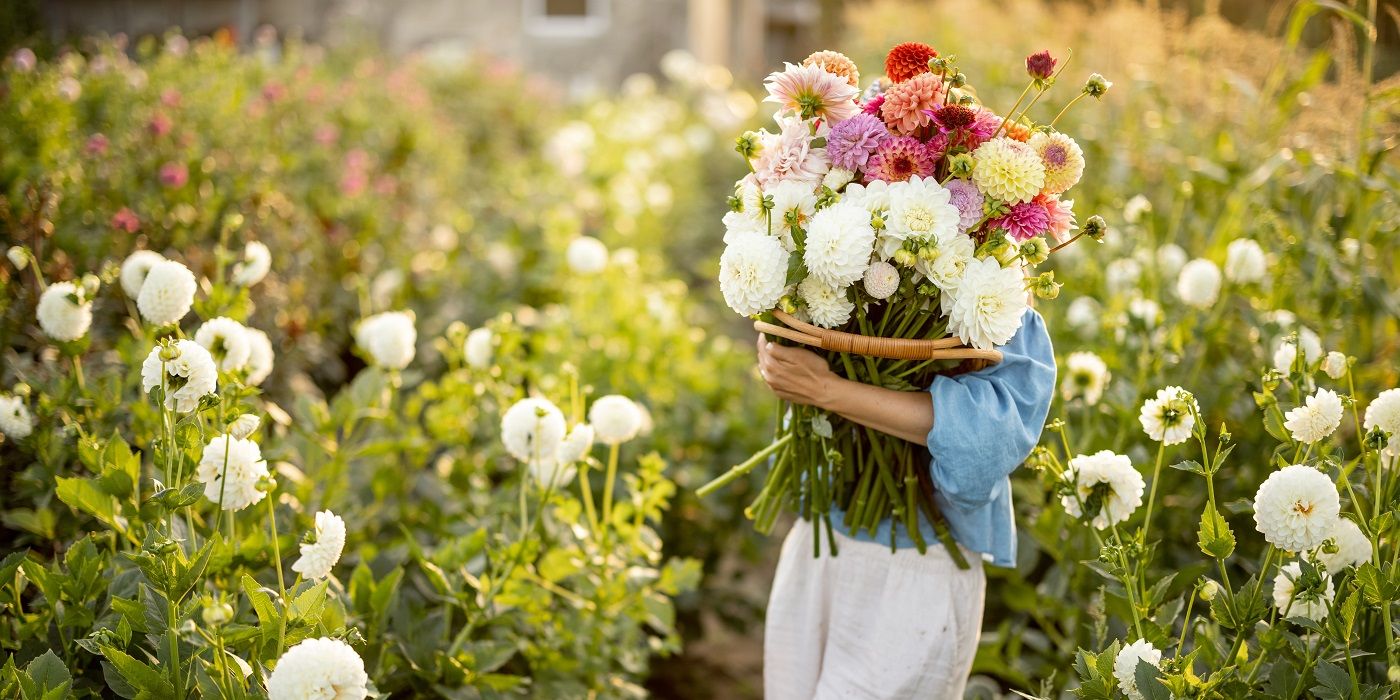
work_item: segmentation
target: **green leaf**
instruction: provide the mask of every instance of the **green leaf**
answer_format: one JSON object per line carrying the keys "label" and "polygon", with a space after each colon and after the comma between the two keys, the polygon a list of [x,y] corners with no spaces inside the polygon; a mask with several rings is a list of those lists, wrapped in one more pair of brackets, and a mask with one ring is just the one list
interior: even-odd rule
{"label": "green leaf", "polygon": [[59,697],[67,696],[67,689],[72,680],[71,674],[62,660],[51,650],[47,651],[29,663],[25,670],[30,679],[34,682],[41,694],[47,695],[46,691],[62,688],[64,692]]}
{"label": "green leaf", "polygon": [[1338,700],[1349,697],[1351,693],[1350,675],[1337,664],[1321,659],[1314,668],[1314,676],[1319,684],[1311,689],[1316,697],[1326,700]]}
{"label": "green leaf", "polygon": [[1159,680],[1160,672],[1158,668],[1140,658],[1134,672],[1134,677],[1139,691],[1146,700],[1172,700],[1172,695],[1168,688]]}
{"label": "green leaf", "polygon": [[105,524],[112,526],[116,520],[113,497],[99,488],[96,479],[72,477],[56,477],[57,486],[56,493],[60,500],[74,509],[96,517]]}
{"label": "green leaf", "polygon": [[292,620],[306,620],[315,622],[320,616],[326,600],[326,592],[330,580],[322,580],[295,598],[290,607],[289,613]]}
{"label": "green leaf", "polygon": [[1227,522],[1211,503],[1207,503],[1201,519],[1198,535],[1199,548],[1208,556],[1218,559],[1223,559],[1232,555],[1235,545],[1235,538]]}
{"label": "green leaf", "polygon": [[550,550],[543,556],[538,564],[539,574],[546,580],[552,583],[557,583],[581,570],[582,564],[571,550],[559,548]]}
{"label": "green leaf", "polygon": [[268,591],[263,587],[250,575],[245,573],[242,578],[241,585],[244,594],[248,596],[258,618],[265,639],[269,638],[269,634],[275,634],[279,613]]}
{"label": "green leaf", "polygon": [[145,695],[164,698],[173,697],[175,693],[174,687],[167,678],[153,667],[132,657],[124,652],[111,646],[103,646],[103,654],[121,675],[123,679],[139,692],[138,697]]}
{"label": "green leaf", "polygon": [[1170,465],[1172,469],[1189,472],[1198,475],[1205,476],[1206,472],[1203,466],[1199,463],[1193,460],[1187,460]]}

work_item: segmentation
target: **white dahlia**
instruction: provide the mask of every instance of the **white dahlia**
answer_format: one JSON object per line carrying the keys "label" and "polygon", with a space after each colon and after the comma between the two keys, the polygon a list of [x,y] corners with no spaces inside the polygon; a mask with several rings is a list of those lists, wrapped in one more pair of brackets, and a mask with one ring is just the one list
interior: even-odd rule
{"label": "white dahlia", "polygon": [[1002,268],[994,258],[970,260],[959,284],[949,315],[948,331],[970,346],[980,349],[987,349],[1007,343],[1020,327],[1022,317],[1027,307],[1027,299],[1022,271],[1019,267]]}
{"label": "white dahlia", "polygon": [[[800,227],[806,228],[816,210],[817,196],[810,182],[795,180],[786,180],[768,187],[772,200],[772,207],[768,214],[770,227],[769,232],[778,237],[787,251],[791,252],[796,249],[789,222],[794,219]],[[764,231],[761,223],[757,230]]]}
{"label": "white dahlia", "polygon": [[860,279],[870,264],[875,235],[869,213],[863,208],[845,203],[839,203],[815,213],[811,220],[807,233],[804,260],[809,273],[827,286],[843,288]]}
{"label": "white dahlia", "polygon": [[877,261],[870,266],[863,275],[864,288],[867,294],[876,299],[883,300],[893,295],[900,285],[901,278],[897,268],[887,262]]}
{"label": "white dahlia", "polygon": [[568,486],[576,476],[577,470],[573,463],[565,462],[558,460],[543,460],[529,463],[527,467],[532,477],[540,488],[545,489],[551,488],[558,490]]}
{"label": "white dahlia", "polygon": [[1114,675],[1117,680],[1120,690],[1132,700],[1143,700],[1144,696],[1137,686],[1136,673],[1139,663],[1144,662],[1154,667],[1159,667],[1162,655],[1161,651],[1155,648],[1150,642],[1141,639],[1123,647],[1115,658],[1114,665]]}
{"label": "white dahlia", "polygon": [[958,234],[961,215],[958,209],[951,202],[951,193],[932,176],[925,178],[915,175],[907,181],[893,183],[889,187],[890,205],[885,229],[879,234],[882,258],[888,258],[908,240],[931,242],[941,242]]}
{"label": "white dahlia", "polygon": [[403,369],[413,360],[416,350],[416,331],[414,318],[410,312],[393,311],[377,314],[362,320],[356,329],[355,334],[357,344],[374,365],[386,369]]}
{"label": "white dahlia", "polygon": [[369,679],[364,669],[363,661],[349,645],[342,641],[329,638],[314,638],[305,640],[290,648],[277,662],[267,681],[268,700],[362,700],[367,697]]}
{"label": "white dahlia", "polygon": [[758,234],[751,234],[738,237],[728,243],[720,259],[720,287],[727,305],[741,316],[750,316],[772,309],[784,293],[789,255],[775,237]]}
{"label": "white dahlia", "polygon": [[314,528],[300,544],[300,557],[290,568],[309,580],[316,580],[326,578],[340,558],[346,542],[346,526],[344,520],[330,511],[326,510],[316,513]]}
{"label": "white dahlia", "polygon": [[1178,295],[1183,302],[1190,306],[1201,309],[1209,308],[1218,301],[1222,280],[1219,268],[1212,262],[1203,258],[1197,258],[1185,264],[1180,271],[1176,287]]}
{"label": "white dahlia", "polygon": [[1272,599],[1281,616],[1286,617],[1301,617],[1320,622],[1326,619],[1329,605],[1333,599],[1335,590],[1332,578],[1328,573],[1321,572],[1321,580],[1306,590],[1298,590],[1299,579],[1303,576],[1299,562],[1291,562],[1281,567],[1273,582]]}
{"label": "white dahlia", "polygon": [[1252,239],[1243,238],[1232,241],[1227,248],[1227,256],[1225,268],[1225,276],[1232,282],[1242,284],[1262,282],[1267,273],[1267,257],[1259,243]]}
{"label": "white dahlia", "polygon": [[251,354],[251,346],[246,326],[226,317],[217,317],[202,324],[196,332],[194,337],[195,341],[208,350],[221,370],[232,371],[242,368],[248,364]]}
{"label": "white dahlia", "polygon": [[1340,352],[1336,351],[1331,351],[1326,356],[1322,365],[1322,369],[1330,378],[1335,380],[1343,378],[1346,374],[1348,370],[1348,363],[1347,356]]}
{"label": "white dahlia", "polygon": [[846,323],[854,310],[854,305],[848,298],[845,289],[828,286],[813,276],[804,279],[797,289],[798,294],[805,303],[812,324],[826,328],[835,328]]}
{"label": "white dahlia", "polygon": [[151,268],[166,259],[160,254],[150,250],[137,250],[130,254],[123,262],[120,268],[119,279],[122,288],[127,297],[134,300],[138,298],[140,290]]}
{"label": "white dahlia", "polygon": [[1378,428],[1388,435],[1389,441],[1384,451],[1387,456],[1393,457],[1400,453],[1400,389],[1393,388],[1382,392],[1369,404],[1364,415],[1363,426],[1367,432]]}
{"label": "white dahlia", "polygon": [[975,245],[971,237],[959,235],[944,241],[936,248],[936,255],[930,262],[920,258],[915,265],[916,270],[922,274],[940,290],[940,309],[945,315],[951,313],[967,267],[974,259]]}
{"label": "white dahlia", "polygon": [[197,409],[201,397],[216,392],[218,371],[213,358],[205,348],[193,340],[180,339],[166,345],[156,345],[144,361],[142,367],[142,389],[148,395],[152,390],[165,386],[165,408],[187,414]]}
{"label": "white dahlia", "polygon": [[601,397],[595,400],[589,410],[588,418],[597,439],[606,445],[616,445],[629,441],[638,435],[642,426],[642,415],[635,402],[624,396],[614,394]]}
{"label": "white dahlia", "polygon": [[1081,351],[1071,353],[1066,360],[1065,377],[1061,385],[1061,395],[1067,401],[1082,397],[1086,404],[1092,406],[1098,403],[1111,376],[1106,364],[1096,353]]}
{"label": "white dahlia", "polygon": [[574,426],[560,444],[558,461],[564,464],[572,464],[584,459],[592,448],[595,437],[595,432],[592,426],[586,423],[581,423]]}
{"label": "white dahlia", "polygon": [[248,373],[246,381],[249,386],[259,386],[270,374],[274,365],[274,352],[269,338],[266,333],[259,329],[248,327],[246,331],[247,340],[250,350],[249,359],[246,365]]}
{"label": "white dahlia", "polygon": [[268,247],[260,241],[251,241],[245,244],[243,259],[233,267],[231,275],[232,281],[239,286],[250,287],[255,285],[264,279],[271,269],[271,253]]}
{"label": "white dahlia", "polygon": [[1185,442],[1190,436],[1196,421],[1196,415],[1199,411],[1198,404],[1191,393],[1177,386],[1168,386],[1158,391],[1154,397],[1145,401],[1141,408],[1139,419],[1146,434],[1152,439],[1169,446]]}
{"label": "white dahlia", "polygon": [[266,493],[258,489],[258,482],[269,475],[268,467],[256,442],[227,435],[220,435],[211,439],[204,448],[196,472],[196,478],[205,485],[204,494],[207,499],[229,511],[237,511],[262,501]]}
{"label": "white dahlia", "polygon": [[21,397],[7,394],[0,394],[0,433],[9,439],[16,440],[23,439],[32,433],[34,426],[34,420]]}
{"label": "white dahlia", "polygon": [[579,236],[570,242],[566,250],[566,260],[571,270],[582,275],[593,275],[602,272],[607,266],[609,253],[606,245],[596,238],[588,236]]}
{"label": "white dahlia", "polygon": [[489,367],[493,359],[495,336],[492,330],[486,327],[480,327],[474,329],[467,334],[463,347],[464,358],[468,366],[478,369],[484,369]]}
{"label": "white dahlia", "polygon": [[1137,194],[1128,200],[1125,204],[1123,214],[1124,219],[1127,223],[1134,224],[1141,220],[1144,214],[1151,212],[1153,209],[1151,202],[1143,194]]}
{"label": "white dahlia", "polygon": [[1336,544],[1337,552],[1319,551],[1318,558],[1332,574],[1348,567],[1358,566],[1363,563],[1371,561],[1373,553],[1372,544],[1356,523],[1349,519],[1339,517],[1329,537]]}
{"label": "white dahlia", "polygon": [[170,260],[164,260],[151,265],[137,295],[137,307],[142,317],[148,322],[157,326],[163,326],[178,323],[191,309],[197,285],[194,274],[183,264]]}
{"label": "white dahlia", "polygon": [[511,455],[522,462],[553,461],[559,453],[560,447],[565,436],[566,426],[564,416],[553,403],[545,399],[532,397],[519,400],[502,415],[501,433],[503,445]]}
{"label": "white dahlia", "polygon": [[1139,296],[1134,298],[1128,304],[1128,315],[1140,322],[1148,329],[1153,329],[1160,323],[1162,316],[1161,306],[1155,300]]}
{"label": "white dahlia", "polygon": [[1295,440],[1307,444],[1315,443],[1332,434],[1340,425],[1343,415],[1342,403],[1337,393],[1327,389],[1318,389],[1316,393],[1306,398],[1304,405],[1293,408],[1286,413],[1284,427],[1288,429]]}
{"label": "white dahlia", "polygon": [[1029,145],[1003,136],[984,142],[973,153],[975,163],[972,174],[973,181],[984,194],[1011,204],[1029,201],[1039,194],[1045,186],[1046,174],[1045,167],[1038,153]]}
{"label": "white dahlia", "polygon": [[1166,243],[1157,248],[1155,255],[1155,263],[1160,273],[1166,277],[1177,275],[1187,263],[1189,259],[1187,252],[1180,246],[1174,243]]}
{"label": "white dahlia", "polygon": [[842,202],[863,208],[873,215],[885,212],[890,208],[890,184],[882,180],[876,180],[866,184],[854,183],[848,186],[843,194]]}
{"label": "white dahlia", "polygon": [[[1291,374],[1294,363],[1300,353],[1303,357],[1303,362],[1309,366],[1318,361],[1323,355],[1323,351],[1319,337],[1314,331],[1302,326],[1298,331],[1299,344],[1285,340],[1280,343],[1273,355],[1273,366],[1279,372],[1286,375]],[[1297,350],[1301,346],[1301,353]]]}
{"label": "white dahlia", "polygon": [[1044,194],[1055,195],[1062,193],[1074,186],[1080,179],[1084,171],[1085,163],[1082,150],[1072,138],[1060,132],[1035,132],[1028,144],[1039,156],[1044,168]]}
{"label": "white dahlia", "polygon": [[1270,543],[1290,552],[1299,552],[1316,548],[1330,536],[1336,526],[1340,505],[1337,489],[1329,477],[1311,466],[1303,465],[1290,465],[1270,474],[1257,491],[1254,501],[1256,527]]}
{"label": "white dahlia", "polygon": [[1122,294],[1136,288],[1142,272],[1142,265],[1134,258],[1119,258],[1110,262],[1105,269],[1105,283],[1109,291],[1113,294]]}
{"label": "white dahlia", "polygon": [[1104,450],[1091,455],[1078,455],[1070,460],[1062,479],[1071,484],[1076,493],[1062,496],[1061,502],[1067,513],[1076,518],[1084,517],[1088,511],[1093,513],[1091,523],[1096,529],[1104,529],[1128,519],[1142,503],[1145,481],[1126,456]]}
{"label": "white dahlia", "polygon": [[71,282],[58,282],[48,286],[42,294],[38,302],[36,312],[38,322],[44,333],[54,340],[62,342],[76,341],[87,333],[92,321],[92,305],[83,288]]}
{"label": "white dahlia", "polygon": [[241,414],[228,424],[226,432],[236,438],[241,439],[248,439],[257,429],[261,425],[261,420],[257,415],[251,414]]}

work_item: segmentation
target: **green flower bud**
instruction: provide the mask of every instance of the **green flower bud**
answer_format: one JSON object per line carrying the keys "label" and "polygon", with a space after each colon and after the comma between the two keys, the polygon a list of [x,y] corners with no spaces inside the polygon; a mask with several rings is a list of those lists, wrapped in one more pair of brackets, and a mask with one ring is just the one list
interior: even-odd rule
{"label": "green flower bud", "polygon": [[1371,450],[1378,452],[1386,448],[1389,443],[1390,439],[1386,432],[1377,424],[1366,434],[1365,439],[1366,447]]}
{"label": "green flower bud", "polygon": [[16,245],[10,247],[7,251],[7,257],[12,264],[19,270],[23,270],[27,267],[31,257],[28,249],[22,246]]}
{"label": "green flower bud", "polygon": [[877,214],[872,214],[871,226],[877,231],[885,230],[885,223],[882,217]]}
{"label": "green flower bud", "polygon": [[779,301],[779,308],[789,314],[796,314],[798,307],[794,300],[789,296],[783,296]]}
{"label": "green flower bud", "polygon": [[957,72],[953,77],[950,84],[954,87],[961,87],[967,84],[967,80],[966,75],[961,72]]}
{"label": "green flower bud", "polygon": [[1049,248],[1048,244],[1044,238],[1039,236],[1026,240],[1020,246],[1020,255],[1027,263],[1033,266],[1038,265],[1046,261],[1049,256]]}
{"label": "green flower bud", "polygon": [[1032,284],[1032,290],[1036,297],[1042,299],[1054,299],[1059,296],[1062,285],[1054,282],[1054,271],[1048,271],[1036,277]]}
{"label": "green flower bud", "polygon": [[205,624],[211,627],[219,627],[233,619],[234,611],[232,606],[227,603],[221,602],[208,605],[202,610],[202,618]]}
{"label": "green flower bud", "polygon": [[959,153],[948,158],[947,161],[949,169],[949,173],[955,177],[964,178],[970,177],[974,167],[975,162],[971,154],[965,153]]}
{"label": "green flower bud", "polygon": [[1083,231],[1085,235],[1096,241],[1102,241],[1107,232],[1108,228],[1104,219],[1098,215],[1090,216],[1086,222]]}
{"label": "green flower bud", "polygon": [[1101,74],[1095,73],[1090,75],[1083,89],[1083,92],[1095,98],[1100,98],[1111,88],[1112,83],[1104,78]]}
{"label": "green flower bud", "polygon": [[81,281],[81,285],[84,292],[85,298],[89,300],[95,297],[101,286],[101,280],[96,274],[88,273],[83,275]]}
{"label": "green flower bud", "polygon": [[940,253],[936,247],[929,245],[924,245],[919,247],[917,254],[920,259],[926,262],[932,262],[936,260]]}
{"label": "green flower bud", "polygon": [[912,267],[917,260],[916,256],[911,252],[905,249],[901,249],[896,251],[893,257],[894,261],[899,265],[905,267]]}
{"label": "green flower bud", "polygon": [[918,293],[923,296],[934,296],[938,291],[936,287],[929,283],[923,283],[918,286]]}
{"label": "green flower bud", "polygon": [[1387,671],[1387,678],[1392,683],[1400,683],[1400,666],[1390,666]]}
{"label": "green flower bud", "polygon": [[1205,579],[1200,585],[1198,589],[1198,595],[1201,600],[1206,602],[1210,602],[1218,595],[1220,587],[1214,580],[1209,579]]}
{"label": "green flower bud", "polygon": [[749,131],[736,138],[736,143],[735,150],[746,159],[750,160],[756,156],[761,150],[761,137],[757,132]]}
{"label": "green flower bud", "polygon": [[163,362],[172,362],[180,357],[180,350],[176,344],[168,342],[163,342],[159,356]]}
{"label": "green flower bud", "polygon": [[272,493],[277,487],[277,480],[270,475],[259,478],[255,486],[257,490],[263,493]]}

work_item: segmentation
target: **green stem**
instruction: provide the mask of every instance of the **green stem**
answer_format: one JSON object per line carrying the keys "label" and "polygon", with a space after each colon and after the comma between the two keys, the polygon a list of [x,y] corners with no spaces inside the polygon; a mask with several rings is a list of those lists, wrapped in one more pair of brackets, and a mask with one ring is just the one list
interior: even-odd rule
{"label": "green stem", "polygon": [[286,625],[289,602],[288,600],[283,571],[283,562],[280,550],[280,545],[275,514],[275,499],[273,493],[268,493],[265,498],[268,505],[267,509],[277,577],[281,604],[277,651],[277,658],[281,657],[284,650]]}
{"label": "green stem", "polygon": [[603,497],[602,512],[603,521],[602,525],[603,539],[606,543],[612,523],[612,513],[614,486],[618,466],[620,445],[615,443],[610,446]]}

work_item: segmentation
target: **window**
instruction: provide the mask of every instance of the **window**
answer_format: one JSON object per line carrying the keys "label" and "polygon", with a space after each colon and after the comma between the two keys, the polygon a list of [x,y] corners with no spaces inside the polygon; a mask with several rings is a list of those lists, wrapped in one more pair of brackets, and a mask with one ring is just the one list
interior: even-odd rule
{"label": "window", "polygon": [[568,38],[573,37],[581,38],[596,37],[605,33],[610,21],[610,0],[524,0],[523,6],[525,31],[529,34],[535,36]]}

